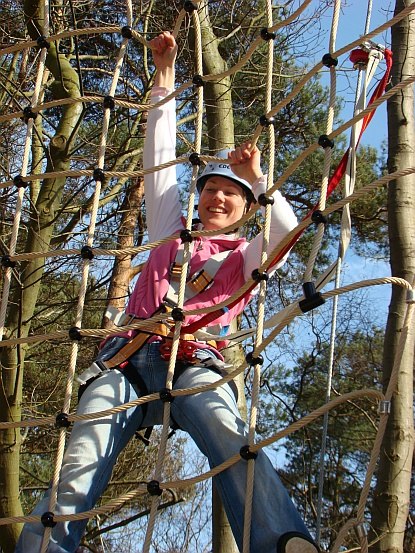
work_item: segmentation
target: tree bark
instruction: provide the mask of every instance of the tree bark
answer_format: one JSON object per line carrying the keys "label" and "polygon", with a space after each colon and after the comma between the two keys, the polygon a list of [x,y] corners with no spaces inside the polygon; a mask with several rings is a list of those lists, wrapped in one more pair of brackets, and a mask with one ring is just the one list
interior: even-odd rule
{"label": "tree bark", "polygon": [[[142,215],[140,211],[140,207],[144,193],[143,179],[139,179],[127,192],[121,206],[122,214],[120,227],[118,233],[117,248],[122,250],[141,244],[141,237],[138,244],[134,244],[134,238],[135,230],[138,224],[140,231],[140,236],[142,236],[143,224]],[[111,279],[108,291],[108,305],[117,308],[121,310],[125,308],[125,304],[132,275],[131,264],[133,257],[130,253],[122,257],[115,257]],[[111,328],[113,324],[104,314],[103,323],[103,328]]]}
{"label": "tree bark", "polygon": [[[44,251],[48,249],[53,232],[56,213],[59,208],[65,184],[65,177],[53,179],[45,179],[39,189],[36,203],[29,224],[27,241],[25,247],[26,252]],[[21,286],[14,287],[9,314],[6,325],[9,330],[8,337],[18,336],[25,337],[29,334],[31,323],[40,288],[44,265],[44,259],[35,259],[24,264],[21,279]],[[19,429],[0,431],[0,508],[2,517],[17,516],[22,514],[19,496],[19,461],[21,437]],[[21,420],[22,387],[25,347],[2,348],[1,357],[0,420],[7,422]],[[76,132],[76,127],[82,112],[82,104],[76,103],[65,108],[55,134],[50,142],[48,161],[46,171],[63,171],[68,169],[70,161],[68,151]],[[55,97],[80,97],[77,73],[65,57],[59,55],[54,43],[49,48],[45,64],[55,78],[55,86],[53,90]],[[32,39],[37,39],[43,28],[43,3],[26,0],[24,5],[28,29]],[[20,530],[20,525],[13,524],[0,527],[0,545],[5,553],[13,553]]]}
{"label": "tree bark", "polygon": [[[373,547],[373,552],[392,553],[402,553],[410,496],[411,466],[414,442],[412,409],[413,400],[414,332],[410,327],[406,340],[404,352],[400,361],[397,387],[392,399],[391,408],[380,456],[374,500],[372,510],[372,525],[374,533],[381,538]],[[392,275],[407,279],[412,285],[415,272],[415,176],[410,174],[390,183],[388,193],[390,260]],[[388,169],[390,173],[414,165],[415,129],[413,87],[406,87],[388,101]],[[415,15],[413,14],[392,27],[392,49],[394,57],[392,80],[394,85],[415,73]],[[406,291],[399,287],[393,287],[385,336],[383,364],[384,388],[388,385],[402,330],[407,298]],[[397,0],[395,8],[396,14],[413,2],[412,0]]]}
{"label": "tree bark", "polygon": [[[206,116],[208,133],[209,147],[212,154],[222,149],[234,147],[234,123],[232,103],[231,81],[229,77],[226,77],[220,81],[208,82],[205,86],[205,94]],[[203,57],[203,63],[205,74],[215,74],[220,73],[228,69],[226,61],[221,56],[218,46],[218,40],[213,31],[212,25],[209,18],[208,7],[208,3],[204,3],[200,11],[200,20],[202,37]]]}
{"label": "tree bark", "polygon": [[[205,87],[205,100],[209,147],[210,152],[213,156],[220,150],[234,146],[234,125],[230,77],[226,77],[219,82],[208,82]],[[221,500],[213,483],[212,494],[212,553],[237,553],[238,550]],[[209,17],[208,4],[204,3],[199,13],[202,37],[203,61],[205,74],[220,73],[227,69],[226,61],[221,57],[218,46],[218,40],[214,33]],[[239,401],[244,407],[245,401],[243,390],[243,375],[241,375],[241,384],[236,386],[243,391],[239,395]],[[230,359],[226,356],[227,363],[238,363],[238,356],[234,351]],[[239,362],[241,362],[241,353],[240,351]]]}

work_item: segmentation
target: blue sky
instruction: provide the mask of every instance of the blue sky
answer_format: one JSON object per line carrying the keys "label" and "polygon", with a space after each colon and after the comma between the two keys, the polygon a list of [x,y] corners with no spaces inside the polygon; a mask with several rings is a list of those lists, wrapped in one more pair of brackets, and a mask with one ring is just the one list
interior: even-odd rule
{"label": "blue sky", "polygon": [[[366,26],[367,11],[368,3],[364,0],[343,0],[335,44],[336,51],[364,34]],[[355,255],[349,250],[345,263],[343,277],[344,284],[360,280],[390,275],[389,262],[373,259],[363,259]],[[347,121],[353,113],[357,72],[353,70],[347,54],[340,57],[337,73],[337,91],[343,102],[341,117],[343,121]],[[386,103],[378,108],[371,122],[362,137],[361,144],[371,145],[378,148],[387,140]],[[394,1],[388,0],[373,0],[368,26],[369,32],[393,17]],[[381,325],[385,320],[390,296],[390,286],[379,286],[370,288],[369,294],[376,311],[376,317]],[[321,22],[319,47],[314,51],[314,58],[309,63],[316,63],[321,60],[321,55],[328,51],[333,11],[332,7]],[[373,37],[373,41],[390,48],[390,30]],[[381,77],[385,69],[385,62],[380,62],[377,77]],[[322,80],[324,84],[328,84],[328,70],[322,73]],[[321,4],[316,0],[313,5]]]}
{"label": "blue sky", "polygon": [[[343,0],[339,21],[335,45],[337,50],[348,44],[364,34],[366,26],[367,11],[368,3],[364,0]],[[342,114],[343,119],[347,120],[353,113],[354,96],[355,92],[353,85],[355,81],[354,72],[347,55],[340,57],[337,75],[338,83],[338,95],[344,100],[344,108]],[[382,105],[377,111],[371,123],[362,138],[362,143],[379,147],[387,139],[386,116],[386,106]],[[369,32],[388,20],[393,16],[394,0],[373,0],[372,7],[369,18],[368,26]],[[315,62],[320,61],[320,54],[327,52],[328,48],[332,20],[333,8],[327,11],[326,17],[322,19],[320,36],[323,37],[320,51],[315,56]],[[373,38],[374,42],[390,47],[390,32],[389,30]],[[382,63],[379,66],[379,73],[384,70],[386,64]],[[317,0],[312,4],[320,4]]]}

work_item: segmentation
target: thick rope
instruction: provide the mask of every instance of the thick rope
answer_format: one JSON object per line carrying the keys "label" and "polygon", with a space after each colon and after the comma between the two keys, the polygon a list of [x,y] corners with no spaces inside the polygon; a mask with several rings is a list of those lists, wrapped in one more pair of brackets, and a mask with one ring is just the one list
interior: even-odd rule
{"label": "thick rope", "polygon": [[[287,323],[300,313],[297,301],[279,321],[276,327],[263,342],[262,338],[264,323],[265,282],[260,287],[258,312],[259,318],[255,341],[254,355],[259,354],[278,334]],[[280,244],[267,257],[266,253],[269,233],[269,210],[265,209],[264,244],[259,271],[266,270],[275,262],[275,258],[286,248],[297,232],[305,229],[310,223],[310,219],[303,222]],[[346,395],[322,407],[300,421],[300,427],[297,423],[285,429],[290,432],[302,427],[344,401],[349,401],[357,397],[374,397],[379,398],[383,397],[378,391],[360,391]],[[259,367],[255,367],[254,372],[253,397],[250,422],[249,445],[255,452],[287,434],[278,433],[267,440],[254,444],[254,430],[258,397]],[[322,295],[326,298],[332,297],[337,298],[339,294],[354,290],[363,286],[390,283],[402,286],[413,292],[411,285],[402,279],[376,279],[337,289]],[[247,484],[247,502],[245,512],[244,553],[249,553],[250,506],[252,498],[251,492],[253,484],[253,462],[249,461],[248,470],[249,474]],[[161,489],[173,488],[192,484],[212,476],[240,461],[240,454],[235,454],[231,459],[205,474],[201,480],[200,477],[178,483],[160,483]],[[246,362],[238,367],[231,374],[212,385],[204,386],[187,390],[172,390],[172,396],[198,393],[209,389],[213,389],[229,381],[246,368]],[[161,477],[165,448],[165,436],[168,426],[170,407],[166,402],[164,412],[164,422],[160,447],[155,473],[156,478]],[[89,261],[85,261],[81,289],[76,318],[77,326],[81,327],[86,282],[88,278],[89,268]],[[68,384],[63,407],[69,411],[72,386],[72,378],[76,361],[77,344],[73,344],[68,379]],[[251,44],[251,48],[237,66],[219,75],[211,75],[202,77],[206,81],[215,80],[221,77],[228,76],[239,70],[248,60],[259,43],[260,39]],[[58,339],[67,338],[67,334],[57,332],[44,337],[31,337],[21,340],[5,340],[0,343],[0,347],[20,343],[31,343],[48,339]],[[166,383],[167,387],[171,386],[174,369],[174,361],[177,351],[178,341],[182,325],[180,321],[175,324],[172,358],[170,364]],[[319,206],[327,214],[334,211],[333,207],[325,208],[329,163],[325,160],[324,174]],[[105,137],[108,130],[109,117],[106,117],[107,108],[104,113],[104,123],[101,143],[98,158],[98,167],[103,169],[105,154]],[[281,27],[303,11],[310,1],[310,0],[304,2],[297,11],[287,20],[272,27],[270,3],[267,3],[267,21],[270,32]],[[144,550],[149,551],[151,537],[154,525],[156,507],[159,499],[155,498],[152,503],[149,523]],[[110,410],[104,413],[116,413],[136,405],[144,404],[145,402],[160,399],[157,393]],[[186,271],[189,260],[188,246],[186,246],[185,255],[185,261],[181,277],[179,291],[179,306],[183,305]],[[270,178],[268,182],[269,194],[280,187],[284,181],[296,168],[295,163],[301,163],[301,161],[296,160],[273,186]],[[193,211],[196,172],[194,168],[192,180],[186,228],[190,228]],[[91,223],[88,234],[88,244],[92,246],[95,227],[95,222],[99,200],[95,200],[91,216]],[[66,516],[61,518],[56,514],[56,520],[77,520],[105,512],[110,510],[95,509],[88,512],[89,514],[83,513],[70,517]],[[92,171],[68,171],[59,173],[51,173],[47,176],[91,176]],[[93,329],[80,329],[80,336],[99,336],[110,335],[111,332]],[[116,329],[113,334],[119,333],[123,329],[143,328],[152,321],[160,320],[164,317],[160,315],[137,325],[129,325],[125,327]],[[332,93],[327,126],[327,133],[332,137],[339,135],[341,130],[332,131]],[[33,426],[42,424],[42,421],[23,421],[19,423],[8,423],[0,424],[0,428],[5,428],[11,425],[22,426]],[[146,174],[142,171],[138,172],[107,172],[107,176],[121,176],[126,178]],[[234,295],[229,301],[235,301],[255,285],[254,281],[250,279],[239,293]],[[125,42],[121,45],[119,60],[115,73],[111,93],[115,93],[115,79],[118,79],[122,61],[122,53]],[[82,29],[56,35],[62,38],[66,36],[78,36],[82,34],[90,34],[91,30]],[[110,251],[110,255],[121,255],[134,250],[130,249],[122,252],[113,250],[100,250],[96,249],[97,254],[106,255]],[[141,487],[127,496],[123,496],[122,501],[126,501],[146,491]],[[61,254],[55,252],[38,252],[32,255],[40,257],[54,257]],[[339,209],[360,196],[352,194],[345,203],[337,202],[335,209]],[[198,143],[200,146],[200,126],[196,128],[195,150],[199,152]],[[39,520],[39,517],[13,517],[8,521]],[[119,27],[102,27],[99,32],[120,32]],[[61,250],[62,255],[79,255],[79,250]],[[86,420],[85,416],[77,415],[69,415],[69,421]],[[177,33],[185,14],[181,12],[176,24],[175,33]],[[395,87],[394,94],[404,86],[410,85],[414,81],[409,80]],[[145,247],[139,251],[144,251],[173,238],[169,237],[164,240]],[[134,30],[133,35],[135,39],[140,41],[143,45],[147,45],[146,41]],[[104,412],[89,414],[86,419],[90,420],[103,416]],[[200,37],[200,30],[198,26],[197,12],[194,15],[196,35]],[[272,110],[269,104],[270,90],[267,88],[267,113],[271,114]],[[270,145],[270,150],[273,151],[273,132],[268,132],[268,138]],[[192,85],[186,84],[173,94],[177,96]],[[24,182],[35,179],[37,175],[31,175],[23,174]],[[99,198],[101,182],[97,181],[95,198]],[[306,275],[310,274],[315,261],[311,260],[306,271]],[[397,172],[393,178],[388,174],[389,179],[379,184],[381,180],[376,181],[378,186],[396,178]],[[202,236],[210,236],[216,233],[201,232],[192,234]],[[21,50],[29,45],[33,46],[37,45],[33,40],[23,44]],[[18,258],[12,246],[9,251],[13,260]],[[315,259],[319,247],[315,246],[311,257]],[[213,308],[199,311],[197,313],[209,313],[219,306]],[[365,115],[360,114],[349,125],[362,119]],[[132,6],[128,5],[128,17],[132,18]],[[5,49],[0,53],[9,53],[20,49]],[[398,21],[398,16],[404,17],[403,13],[412,11],[407,9],[393,19]],[[184,160],[171,160],[169,167]],[[130,109],[145,109],[145,105],[137,107],[137,103]],[[201,102],[198,106],[198,113],[202,113],[203,105]],[[52,421],[52,417],[42,420],[49,425]],[[316,242],[321,241],[322,235],[319,230]],[[272,63],[268,70],[268,82],[270,82],[269,76],[272,71]],[[59,447],[58,458],[63,454],[63,448]],[[272,46],[270,42],[269,59],[272,58]],[[117,501],[111,502],[111,509],[118,505]],[[367,38],[376,34],[376,30],[367,34]],[[123,106],[130,108],[133,103],[127,102]],[[201,49],[197,54],[197,59],[201,61]],[[318,147],[313,145],[314,149],[309,149],[307,156]],[[23,253],[18,259],[28,259]],[[333,22],[333,29],[337,24],[336,16]],[[270,157],[270,168],[272,169],[273,158]],[[373,104],[367,113],[373,110],[375,106]],[[251,213],[242,219],[247,221]],[[37,178],[46,178],[44,173]],[[121,106],[123,101],[115,99]],[[326,152],[325,158],[329,158],[329,152]],[[330,51],[334,50],[334,40]],[[1,187],[6,187],[9,183],[4,183]],[[254,132],[253,143],[257,138]],[[408,174],[414,172],[411,167]],[[188,315],[197,312],[188,311]],[[366,37],[362,37],[356,45]],[[382,102],[378,101],[376,107]],[[53,41],[53,36],[48,38]],[[381,101],[386,101],[384,96]],[[152,170],[160,170],[160,167]],[[360,512],[356,520],[359,520]],[[4,524],[5,518],[0,524]],[[94,28],[93,32],[99,30]],[[198,98],[200,102],[201,93]],[[170,100],[166,98],[163,102]],[[271,176],[273,171],[269,170]],[[373,188],[365,187],[369,190]],[[224,302],[224,306],[229,302]],[[223,229],[221,233],[227,230]],[[414,4],[411,9],[415,8]],[[102,101],[102,97],[98,101]]]}
{"label": "thick rope", "polygon": [[[171,406],[170,401],[165,401],[163,412],[163,423],[155,469],[153,479],[158,483],[161,479],[167,448],[167,441],[169,436],[170,416]],[[172,390],[182,323],[179,319],[174,326],[172,346],[166,379],[166,390]],[[185,299],[186,282],[191,258],[191,251],[190,242],[185,242],[183,263],[181,269],[177,302],[177,307],[182,310]],[[194,150],[200,152],[202,140],[203,108],[203,87],[197,87],[197,115],[195,130]],[[152,499],[150,512],[143,549],[143,553],[149,553],[151,541],[161,496],[155,494]],[[195,45],[196,73],[201,75],[203,71],[201,34],[200,23],[197,11],[192,13],[195,32]],[[186,222],[186,230],[191,231],[194,211],[196,185],[197,179],[197,169],[196,165],[193,169],[189,195]]]}
{"label": "thick rope", "polygon": [[[250,543],[255,467],[255,458],[247,459],[247,475],[244,518],[243,549],[243,553],[249,553]],[[256,362],[253,366],[251,401],[248,436],[248,448],[251,449],[255,442],[258,408],[260,392],[261,370],[261,364]],[[257,301],[257,324],[254,342],[254,349],[260,348],[263,338],[265,311],[265,303],[267,288],[267,281],[261,279]],[[272,40],[268,40],[267,47],[267,71],[266,76],[265,113],[270,112],[273,80],[274,52],[274,45]],[[274,168],[275,134],[273,125],[269,124],[267,128],[267,137],[269,146],[268,167],[268,172],[266,192],[272,187]],[[262,235],[261,265],[266,262],[270,236],[271,222],[271,204],[266,204],[264,211],[265,220]],[[266,4],[267,28],[273,28],[272,3],[268,0]]]}
{"label": "thick rope", "polygon": [[[53,513],[56,507],[60,477],[66,441],[66,429],[63,425],[59,431],[58,444],[53,476],[51,483],[51,489],[48,510]],[[73,341],[71,349],[70,360],[68,368],[65,394],[62,413],[69,413],[76,367],[77,356],[79,346],[77,341]],[[89,259],[83,259],[82,271],[75,322],[76,328],[81,328],[91,262]],[[91,248],[94,238],[101,190],[102,180],[97,178],[93,198],[91,215],[87,238],[87,246]],[[97,167],[103,171],[104,166],[108,131],[111,113],[110,107],[105,107],[104,110],[100,144],[98,152]],[[127,45],[129,39],[124,39],[119,51],[109,93],[111,97],[115,94]],[[46,527],[44,533],[41,549],[41,553],[46,553],[51,533],[51,527]],[[127,0],[128,11],[129,15],[128,24],[132,25],[132,10],[131,1]],[[47,4],[44,11],[48,10]]]}
{"label": "thick rope", "polygon": [[[316,525],[316,543],[321,544],[321,523],[323,508],[323,494],[325,470],[325,460],[327,444],[329,414],[325,413],[323,420],[319,469],[318,491]],[[358,143],[362,121],[359,121],[351,130],[349,145],[349,157],[345,175],[344,194],[347,198],[354,190],[356,175],[356,159],[355,154]],[[335,288],[339,288],[344,257],[350,241],[351,225],[350,207],[348,203],[343,209],[342,216],[339,249],[336,265]],[[337,296],[333,299],[332,310],[332,317],[329,347],[328,371],[326,387],[326,402],[330,401],[333,374],[337,327],[338,301],[339,297]],[[363,90],[359,100],[363,69],[359,68],[358,77],[356,85],[355,104],[354,115],[365,107],[367,89],[377,63],[370,63],[379,60],[379,56],[375,56],[375,61],[370,54]],[[364,34],[369,33],[371,6],[371,0],[369,0]]]}
{"label": "thick rope", "polygon": [[[361,398],[376,399],[380,401],[384,398],[383,394],[377,390],[365,389],[351,392],[338,397],[327,404],[311,412],[304,418],[293,423],[286,428],[273,435],[255,444],[252,448],[252,452],[257,452],[262,448],[267,447],[313,422],[327,411],[335,408],[345,403]],[[226,470],[241,460],[239,453],[237,453],[219,465],[204,473],[194,477],[175,481],[160,483],[160,489],[180,489],[200,483],[209,479],[217,475]],[[139,486],[138,488],[121,497],[111,501],[105,506],[80,513],[69,515],[55,515],[54,519],[57,522],[79,520],[92,517],[98,514],[103,514],[112,510],[139,495],[147,492],[147,486]],[[13,523],[36,522],[40,521],[40,515],[29,515],[27,516],[12,517],[0,519],[0,525],[4,525]]]}
{"label": "thick rope", "polygon": [[[19,186],[11,235],[9,249],[9,257],[14,255],[16,248],[22,214],[22,208],[25,189],[24,186]],[[0,341],[4,333],[4,327],[8,302],[9,298],[12,274],[12,267],[7,267],[5,271],[2,295],[0,307]],[[45,71],[45,64],[47,53],[47,48],[42,48],[40,56],[33,96],[29,108],[33,113],[33,108],[37,103],[41,95],[42,84]],[[22,179],[27,175],[34,123],[34,117],[32,116],[27,119],[27,125],[23,156],[21,173]],[[45,26],[49,21],[45,18]]]}

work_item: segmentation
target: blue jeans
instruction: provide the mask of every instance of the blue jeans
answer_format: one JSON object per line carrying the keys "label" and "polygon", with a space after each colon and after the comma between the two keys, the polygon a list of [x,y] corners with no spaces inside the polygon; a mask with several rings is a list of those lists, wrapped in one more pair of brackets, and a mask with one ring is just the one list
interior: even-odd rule
{"label": "blue jeans", "polygon": [[[91,509],[106,488],[116,459],[137,429],[162,424],[163,404],[161,400],[148,403],[146,409],[140,406],[101,419],[76,422],[72,429],[64,457],[59,486],[55,514],[73,514]],[[171,414],[175,422],[192,437],[200,450],[208,459],[210,467],[214,467],[239,451],[247,442],[247,429],[238,411],[234,395],[228,384],[214,390],[175,398],[171,405]],[[266,454],[260,451],[255,462],[255,476],[250,547],[252,553],[275,553],[277,540],[284,533],[294,531],[310,536]],[[132,385],[119,370],[110,370],[90,384],[80,399],[77,413],[91,413],[107,409],[133,400],[143,394],[136,385]],[[238,547],[242,549],[244,506],[247,462],[243,459],[214,478],[227,513]],[[159,356],[159,344],[152,343],[145,346],[131,358],[131,362],[147,388],[147,393],[159,392],[165,385],[167,363]],[[79,543],[88,520],[60,523],[53,528],[48,553],[74,553]],[[200,364],[192,365],[182,372],[175,383],[174,389],[189,388],[217,381],[221,375],[205,367],[202,360]],[[24,525],[15,553],[39,553],[44,529],[41,523]],[[101,350],[100,359],[109,359],[126,341],[122,338],[114,338]],[[40,515],[48,511],[49,491],[31,513]],[[200,357],[213,357],[213,353],[200,350]]]}

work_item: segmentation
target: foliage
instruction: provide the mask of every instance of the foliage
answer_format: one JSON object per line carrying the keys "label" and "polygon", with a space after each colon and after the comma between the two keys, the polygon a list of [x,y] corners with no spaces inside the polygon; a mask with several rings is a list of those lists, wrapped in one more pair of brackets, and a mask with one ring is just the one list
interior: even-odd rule
{"label": "foliage", "polygon": [[[90,1],[58,4],[51,6],[51,34],[70,28],[91,28],[91,34],[62,39],[57,46],[62,70],[65,61],[75,71],[81,95],[104,97],[108,92],[121,39],[118,33],[92,33],[93,29],[104,25],[126,25],[125,2]],[[8,332],[39,334],[72,327],[75,316],[82,264],[79,256],[65,256],[59,261],[47,261],[39,270],[20,263],[13,272],[13,295],[8,316]],[[342,406],[330,424],[330,440],[327,464],[328,479],[324,494],[326,511],[332,510],[335,530],[354,506],[373,433],[373,406],[360,405],[356,407]],[[25,196],[17,251],[30,251],[32,235],[40,236],[42,225],[52,228],[50,240],[42,242],[38,249],[83,247],[87,235],[95,184],[90,177],[64,178],[57,187],[56,197],[61,196],[47,222],[41,224],[39,217],[48,207],[37,201],[48,181],[34,181]],[[271,432],[274,419],[285,425],[310,410],[324,387],[324,366],[327,362],[327,351],[320,341],[317,351],[299,356],[291,369],[274,364],[264,375],[264,384],[280,398],[274,403],[268,399],[261,406],[260,432]],[[268,155],[275,155],[275,178],[280,177],[295,158],[325,130],[327,92],[316,77],[275,116],[276,152],[269,152],[262,135],[259,140],[266,167]],[[23,418],[53,415],[59,411],[66,383],[66,367],[71,345],[65,341],[40,343],[21,351],[25,371],[22,402]],[[263,2],[209,2],[211,24],[224,59],[230,66],[239,61],[266,21]],[[263,43],[244,67],[231,78],[236,142],[250,138],[264,110],[267,43]],[[379,369],[380,333],[376,329],[365,335],[356,331],[339,341],[336,359],[335,393],[341,393],[356,386],[372,385]],[[140,169],[146,116],[142,108],[132,109],[117,105],[110,115],[104,171]],[[57,432],[40,426],[23,433],[21,468],[22,503],[25,511],[30,510],[50,478]],[[289,440],[287,458],[290,464],[283,474],[305,513],[315,511],[316,468],[319,444],[319,422]],[[278,32],[274,45],[275,59],[271,102],[274,106],[289,94],[307,69],[300,63],[308,47],[300,37],[302,21]],[[1,66],[0,115],[11,113],[30,104],[39,50],[30,49],[5,57]],[[92,169],[97,166],[103,115],[102,102],[86,102],[70,137],[66,158],[70,170]],[[352,205],[352,214],[358,251],[363,254],[385,253],[385,190],[381,190]],[[102,184],[94,247],[115,248],[124,197],[135,183],[133,178],[106,178]],[[300,294],[302,277],[314,235],[314,228],[309,229],[295,248],[288,263],[271,280],[266,310],[268,316]],[[147,51],[138,41],[130,40],[115,97],[146,104],[153,77],[153,67]],[[305,160],[284,185],[283,191],[301,219],[317,200],[322,177],[323,155],[321,149]],[[53,165],[51,145],[67,112],[66,107],[53,107],[37,117],[29,172],[40,173]],[[122,455],[104,500],[130,490],[136,482],[147,478],[154,460],[155,450],[147,451],[145,464],[140,454],[142,446],[133,441]],[[114,259],[101,257],[94,259],[86,297],[83,327],[100,327]],[[135,5],[134,29],[149,38],[165,28],[172,28],[183,3],[143,1]],[[4,124],[0,146],[0,163],[5,181],[20,173],[23,155],[25,124],[18,119]],[[0,8],[0,22],[3,32],[2,45],[24,40],[34,23],[25,21],[22,7],[12,0]],[[189,153],[193,140],[196,90],[190,87],[178,100],[178,116],[181,121],[179,153]],[[178,36],[180,51],[177,68],[177,85],[190,81],[194,73],[193,29],[189,17]],[[0,189],[0,228],[2,252],[7,252],[16,197],[16,189]],[[375,179],[384,171],[375,149],[360,147],[358,167],[358,188]],[[101,536],[99,526],[118,522],[147,507],[140,499],[106,519],[91,521],[86,540],[98,547]],[[335,214],[330,220],[316,265],[315,277],[333,260],[332,240],[338,237],[339,217]],[[25,279],[35,274],[41,285],[35,309],[22,320],[20,301],[27,289]],[[63,75],[49,73],[44,88],[44,102],[64,97]],[[181,439],[171,442],[169,476],[174,477],[183,471],[183,445]],[[96,341],[86,339],[80,343],[78,370],[88,366],[95,353]],[[137,539],[134,528],[128,537],[109,534],[108,544],[125,551]],[[194,488],[182,494],[192,505],[193,515],[201,509]],[[189,528],[185,528],[186,544],[178,547],[171,536],[170,550],[191,551]],[[346,139],[339,139],[333,152],[333,168],[341,156]],[[139,220],[133,237],[136,245],[146,238]],[[253,234],[262,228],[263,219],[258,215],[247,232]],[[210,129],[204,128],[203,152],[208,150]],[[364,370],[369,352],[373,357],[369,373]],[[255,307],[249,307],[250,325],[256,316]],[[339,101],[335,111],[338,123],[341,106]],[[286,14],[282,8],[274,6],[282,18]],[[356,450],[357,435],[363,450]]]}
{"label": "foliage", "polygon": [[[329,414],[324,470],[322,538],[327,548],[331,546],[340,527],[353,515],[358,502],[367,465],[372,448],[377,424],[377,403],[367,398],[342,404]],[[273,364],[263,375],[263,389],[265,393],[260,410],[261,414],[258,430],[266,434],[275,432],[275,424],[282,428],[300,419],[321,405],[325,394],[329,365],[329,347],[322,334],[320,342],[308,351],[304,351],[292,367]],[[287,436],[277,450],[284,452],[286,462],[284,468],[280,470],[281,476],[294,498],[298,507],[312,529],[315,524],[321,458],[322,418],[318,418],[303,429]],[[339,332],[336,341],[331,392],[332,399],[354,390],[379,388],[383,334],[378,328]]]}

